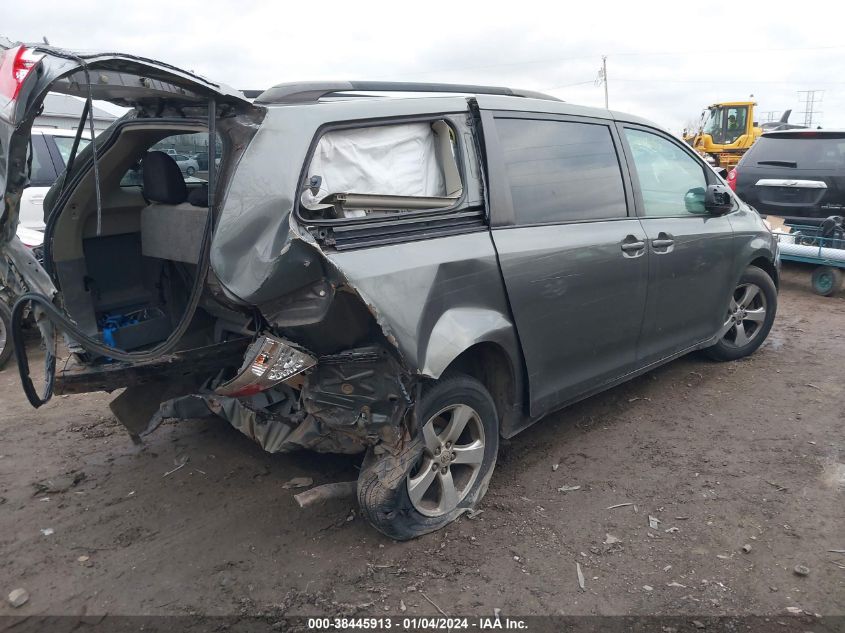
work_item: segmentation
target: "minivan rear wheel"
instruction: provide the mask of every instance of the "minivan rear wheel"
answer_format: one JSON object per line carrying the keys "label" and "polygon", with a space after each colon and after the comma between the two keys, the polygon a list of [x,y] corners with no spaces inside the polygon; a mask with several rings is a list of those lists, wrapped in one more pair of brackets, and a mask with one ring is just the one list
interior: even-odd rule
{"label": "minivan rear wheel", "polygon": [[737,360],[753,353],[765,340],[773,324],[777,309],[777,290],[770,276],[764,270],[750,265],[743,273],[730,298],[723,325],[718,335],[718,342],[705,350],[708,356],[719,361]]}
{"label": "minivan rear wheel", "polygon": [[469,376],[454,375],[437,382],[425,392],[417,406],[417,418],[421,425],[413,440],[396,455],[388,451],[377,452],[371,449],[362,466],[358,482],[358,497],[362,513],[377,530],[396,540],[407,540],[443,527],[477,504],[485,494],[495,465],[498,446],[498,425],[495,404],[484,386]]}
{"label": "minivan rear wheel", "polygon": [[13,351],[13,347],[11,337],[11,311],[5,302],[0,297],[0,368],[1,370],[11,356]]}

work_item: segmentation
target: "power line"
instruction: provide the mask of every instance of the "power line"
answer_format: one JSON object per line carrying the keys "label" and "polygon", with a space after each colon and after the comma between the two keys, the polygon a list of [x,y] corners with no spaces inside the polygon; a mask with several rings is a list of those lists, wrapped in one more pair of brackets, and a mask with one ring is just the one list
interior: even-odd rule
{"label": "power line", "polygon": [[[680,80],[657,78],[642,79],[622,78],[615,78],[615,81],[634,82],[667,83],[693,83],[716,84],[720,83],[743,84],[769,84],[796,85],[809,83],[806,80],[802,81],[791,81],[757,80],[754,79],[742,80],[710,79],[692,80]],[[845,81],[813,81],[818,85],[845,85]]]}
{"label": "power line", "polygon": [[[459,72],[471,70],[480,70],[523,66],[548,64],[571,61],[594,59],[596,54],[529,60],[455,68],[453,67],[445,69],[404,73],[407,76],[434,74],[449,72]],[[785,47],[720,49],[720,53],[763,53],[838,50],[845,49],[845,45],[834,45],[832,46],[806,47]],[[689,56],[712,55],[712,51],[708,50],[697,49],[696,50],[656,51],[634,51],[611,53],[608,57]]]}

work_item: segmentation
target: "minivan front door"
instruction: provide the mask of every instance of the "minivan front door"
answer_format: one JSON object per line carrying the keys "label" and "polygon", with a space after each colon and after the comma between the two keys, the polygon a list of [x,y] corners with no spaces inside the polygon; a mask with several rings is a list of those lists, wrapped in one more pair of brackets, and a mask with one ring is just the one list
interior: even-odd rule
{"label": "minivan front door", "polygon": [[733,233],[728,216],[713,216],[704,209],[704,193],[708,185],[717,181],[711,170],[680,143],[656,131],[624,125],[620,127],[627,149],[641,222],[647,237],[649,252],[649,280],[648,299],[639,350],[639,365],[647,365],[682,351],[713,336],[722,324],[733,286]]}
{"label": "minivan front door", "polygon": [[538,416],[600,388],[631,370],[636,359],[636,346],[645,307],[648,266],[646,235],[634,214],[630,189],[620,168],[619,140],[609,121],[571,117],[549,119],[523,118],[511,113],[491,115],[482,112],[490,173],[493,238],[528,371],[532,416]]}

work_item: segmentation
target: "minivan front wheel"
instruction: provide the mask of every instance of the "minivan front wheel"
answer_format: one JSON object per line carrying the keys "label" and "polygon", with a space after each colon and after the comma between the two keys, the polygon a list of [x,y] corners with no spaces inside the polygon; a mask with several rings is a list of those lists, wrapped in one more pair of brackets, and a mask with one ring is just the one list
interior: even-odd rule
{"label": "minivan front wheel", "polygon": [[710,357],[720,361],[735,360],[752,354],[765,340],[773,324],[777,309],[777,290],[770,276],[760,268],[749,266],[744,272],[730,298],[723,324],[718,335],[718,342],[705,350]]}
{"label": "minivan front wheel", "polygon": [[386,451],[369,453],[362,467],[358,482],[358,497],[362,513],[376,529],[395,540],[407,540],[443,527],[477,504],[485,493],[495,465],[498,446],[498,425],[495,405],[485,387],[475,379],[465,376],[452,376],[436,383],[426,391],[417,406],[417,418],[421,425],[413,440],[396,455]]}

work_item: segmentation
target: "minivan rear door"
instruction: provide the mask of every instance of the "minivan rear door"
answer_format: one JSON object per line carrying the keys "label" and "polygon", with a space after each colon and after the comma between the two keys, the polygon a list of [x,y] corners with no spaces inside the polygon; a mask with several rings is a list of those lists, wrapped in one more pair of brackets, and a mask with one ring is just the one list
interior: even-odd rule
{"label": "minivan rear door", "polygon": [[143,110],[152,115],[158,115],[167,108],[186,109],[205,106],[211,97],[219,103],[239,110],[255,107],[241,92],[163,63],[140,57],[114,53],[84,54],[44,45],[14,43],[0,37],[0,188],[3,194],[0,204],[0,248],[13,238],[18,221],[22,191],[30,184],[31,164],[27,159],[32,124],[48,92],[57,92],[97,100],[109,101],[117,105]]}
{"label": "minivan rear door", "polygon": [[760,213],[780,216],[799,221],[803,218],[823,218],[833,215],[842,215],[845,210],[845,132],[833,132],[810,130],[769,133],[761,137],[743,158],[736,170],[736,192],[742,199],[756,208]]}

